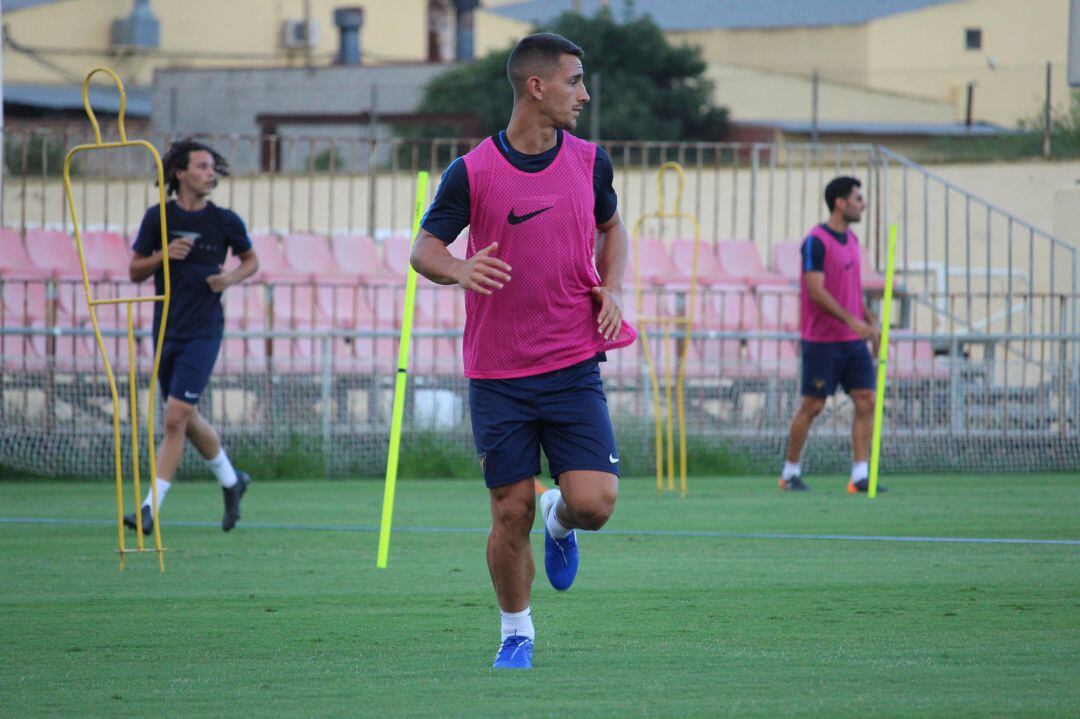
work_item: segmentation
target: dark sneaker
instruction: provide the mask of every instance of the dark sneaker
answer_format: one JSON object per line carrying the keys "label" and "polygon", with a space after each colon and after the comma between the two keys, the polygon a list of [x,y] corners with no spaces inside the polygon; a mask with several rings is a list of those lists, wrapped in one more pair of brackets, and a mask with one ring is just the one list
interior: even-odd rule
{"label": "dark sneaker", "polygon": [[[556,590],[565,591],[571,586],[576,576],[579,562],[579,556],[576,531],[571,531],[565,538],[555,539],[547,530],[545,521],[545,570],[551,584]],[[557,489],[552,489],[545,492],[540,498],[541,512],[542,517],[546,518],[550,512],[555,511],[555,506],[561,491]]]}
{"label": "dark sneaker", "polygon": [[[144,535],[149,535],[153,533],[154,523],[153,515],[150,507],[147,503],[141,506],[141,516],[142,530]],[[123,522],[124,526],[137,531],[137,519],[135,513],[132,513],[124,515]]]}
{"label": "dark sneaker", "polygon": [[236,470],[237,482],[233,487],[223,488],[224,504],[224,512],[222,520],[222,530],[227,532],[233,529],[240,518],[240,502],[248,486],[252,481],[248,473]]}
{"label": "dark sneaker", "polygon": [[802,481],[801,476],[797,475],[787,479],[781,477],[778,483],[780,489],[784,491],[808,491],[810,488]]}
{"label": "dark sneaker", "polygon": [[[847,492],[852,494],[869,492],[869,482],[868,477],[857,481],[849,481],[847,488]],[[883,493],[889,491],[887,487],[879,483],[876,488],[877,493]]]}
{"label": "dark sneaker", "polygon": [[493,665],[493,669],[531,669],[534,643],[532,639],[515,635],[504,639]]}

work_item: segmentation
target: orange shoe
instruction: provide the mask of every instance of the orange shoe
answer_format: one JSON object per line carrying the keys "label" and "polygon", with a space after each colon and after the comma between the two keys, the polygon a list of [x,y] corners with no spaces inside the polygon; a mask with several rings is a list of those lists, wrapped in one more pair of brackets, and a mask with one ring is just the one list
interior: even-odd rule
{"label": "orange shoe", "polygon": [[[865,478],[857,481],[851,480],[847,486],[847,491],[849,494],[864,493],[868,491],[869,487],[869,480]],[[884,485],[878,484],[875,490],[879,493],[883,493],[889,491]]]}
{"label": "orange shoe", "polygon": [[778,483],[779,487],[782,491],[808,491],[810,488],[802,481],[801,476],[797,475],[788,479],[780,478]]}

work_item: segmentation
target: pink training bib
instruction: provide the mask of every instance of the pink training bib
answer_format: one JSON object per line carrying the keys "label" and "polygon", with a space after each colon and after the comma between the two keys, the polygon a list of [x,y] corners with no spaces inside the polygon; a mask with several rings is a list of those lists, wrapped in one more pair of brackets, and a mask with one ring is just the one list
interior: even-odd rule
{"label": "pink training bib", "polygon": [[470,217],[469,256],[495,241],[500,245],[494,256],[510,264],[512,280],[489,296],[467,291],[463,348],[465,377],[494,379],[524,377],[557,370],[591,358],[600,352],[630,345],[636,340],[636,331],[624,320],[619,336],[607,343],[598,332],[597,319],[600,307],[591,297],[591,288],[601,285],[593,260],[595,232],[593,170],[597,147],[564,131],[562,145],[554,161],[542,172],[530,173],[517,169],[501,154],[490,136],[464,157],[470,188]]}

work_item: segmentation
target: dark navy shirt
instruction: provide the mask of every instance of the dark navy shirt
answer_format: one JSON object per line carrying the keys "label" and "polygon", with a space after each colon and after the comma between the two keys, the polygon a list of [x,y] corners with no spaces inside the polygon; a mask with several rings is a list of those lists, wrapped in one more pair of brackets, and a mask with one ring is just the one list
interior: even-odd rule
{"label": "dark navy shirt", "polygon": [[[447,243],[453,242],[470,221],[470,194],[467,170],[463,158],[458,156],[445,170],[433,201],[421,223],[424,230]],[[617,208],[617,196],[613,188],[613,167],[609,155],[598,145],[593,170],[594,210],[597,226],[613,218]],[[540,154],[530,155],[519,152],[510,145],[503,130],[492,138],[499,150],[514,167],[524,172],[535,173],[546,169],[557,156],[563,142],[563,130],[557,130],[556,143],[552,148]]]}
{"label": "dark navy shirt", "polygon": [[[198,212],[189,212],[179,207],[175,201],[169,201],[165,207],[169,242],[182,237],[193,239],[192,249],[183,261],[170,260],[171,297],[166,336],[171,339],[219,338],[223,335],[224,319],[220,293],[213,292],[207,282],[208,277],[221,272],[229,250],[238,255],[250,250],[252,246],[242,219],[236,213],[210,203]],[[161,249],[159,206],[155,204],[145,214],[132,249],[141,256],[148,256]],[[164,293],[164,270],[160,268],[154,273],[155,294]],[[157,336],[162,304],[155,302],[153,333]]]}
{"label": "dark navy shirt", "polygon": [[[804,272],[824,272],[825,248],[820,239],[810,234],[805,241],[802,247],[802,267]],[[847,244],[847,234],[834,232],[825,222],[819,226],[830,234],[841,244]]]}

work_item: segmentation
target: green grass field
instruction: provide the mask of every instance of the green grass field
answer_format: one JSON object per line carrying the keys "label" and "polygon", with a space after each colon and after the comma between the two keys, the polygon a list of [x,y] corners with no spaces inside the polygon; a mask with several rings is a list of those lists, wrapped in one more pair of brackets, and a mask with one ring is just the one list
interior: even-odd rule
{"label": "green grass field", "polygon": [[893,491],[874,500],[846,495],[841,477],[811,477],[812,494],[780,494],[771,478],[692,478],[690,498],[658,497],[651,479],[624,479],[616,514],[606,531],[581,538],[582,564],[576,585],[566,594],[555,593],[542,576],[542,536],[533,536],[539,571],[532,604],[538,635],[534,671],[494,673],[489,667],[498,643],[498,619],[484,561],[487,495],[479,481],[407,481],[400,484],[389,570],[374,569],[382,482],[257,482],[246,497],[242,525],[228,536],[219,531],[220,491],[209,482],[180,483],[171,492],[163,513],[167,572],[161,575],[152,556],[133,556],[122,574],[116,567],[113,489],[106,483],[0,481],[0,716],[447,716],[478,717],[1077,716],[1080,702],[1080,544],[862,541],[850,538],[767,537],[763,534],[1080,540],[1080,480],[1066,475],[885,477]]}

